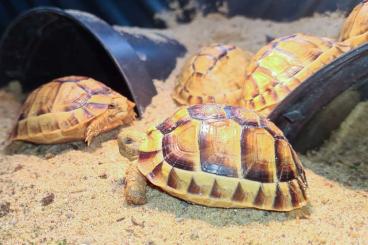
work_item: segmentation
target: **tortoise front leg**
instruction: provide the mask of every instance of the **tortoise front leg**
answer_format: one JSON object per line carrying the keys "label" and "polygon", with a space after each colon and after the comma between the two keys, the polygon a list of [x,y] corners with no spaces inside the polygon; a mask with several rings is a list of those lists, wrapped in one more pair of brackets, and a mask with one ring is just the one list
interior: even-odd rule
{"label": "tortoise front leg", "polygon": [[93,138],[94,138],[101,133],[105,131],[106,125],[109,125],[109,123],[107,119],[107,114],[106,112],[91,121],[86,130],[85,135],[85,141],[89,146],[91,143]]}
{"label": "tortoise front leg", "polygon": [[126,202],[131,205],[141,205],[146,203],[147,202],[146,195],[146,179],[137,168],[137,162],[133,162],[128,168],[126,172],[125,179],[125,186],[124,191]]}

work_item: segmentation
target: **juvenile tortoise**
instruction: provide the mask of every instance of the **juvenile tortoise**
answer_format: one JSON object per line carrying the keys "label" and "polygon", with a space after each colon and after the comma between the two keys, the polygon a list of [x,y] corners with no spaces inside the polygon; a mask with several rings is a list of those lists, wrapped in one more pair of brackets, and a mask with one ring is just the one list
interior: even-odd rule
{"label": "juvenile tortoise", "polygon": [[293,35],[278,38],[259,50],[255,55],[247,69],[247,76],[244,83],[242,93],[242,99],[240,105],[248,109],[254,110],[267,117],[277,105],[292,91],[296,88],[309,77],[341,55],[351,49],[349,45],[337,42],[328,38],[310,36],[304,34],[298,33]]}
{"label": "juvenile tortoise", "polygon": [[182,68],[181,72],[178,77],[176,86],[172,95],[173,99],[180,105],[186,105],[199,104],[212,102],[235,105],[239,102],[241,92],[241,88],[243,83],[247,65],[249,64],[251,58],[251,54],[233,45],[217,44],[213,44],[207,47],[204,47],[197,53],[188,59]]}
{"label": "juvenile tortoise", "polygon": [[79,76],[69,76],[58,78],[41,86],[32,92],[26,100],[21,110],[17,123],[10,136],[10,140],[18,140],[31,142],[41,144],[49,144],[62,143],[79,140],[85,140],[89,145],[93,138],[103,132],[110,130],[123,124],[127,124],[133,121],[135,117],[134,104],[126,98],[105,85],[91,78]]}
{"label": "juvenile tortoise", "polygon": [[[154,185],[159,187],[170,194],[189,202],[213,207],[236,208],[250,207],[267,210],[288,211],[302,207],[307,204],[307,182],[302,164],[297,155],[280,130],[271,122],[267,119],[259,116],[254,112],[240,107],[227,106],[215,104],[200,104],[188,107],[183,107],[170,117],[156,127],[149,129],[146,134],[134,131],[123,131],[119,137],[122,154],[133,160],[134,154],[138,154],[138,160],[128,168],[126,175],[125,195],[127,203],[134,204],[145,204],[145,190],[146,178]],[[134,151],[138,144],[140,149]]]}

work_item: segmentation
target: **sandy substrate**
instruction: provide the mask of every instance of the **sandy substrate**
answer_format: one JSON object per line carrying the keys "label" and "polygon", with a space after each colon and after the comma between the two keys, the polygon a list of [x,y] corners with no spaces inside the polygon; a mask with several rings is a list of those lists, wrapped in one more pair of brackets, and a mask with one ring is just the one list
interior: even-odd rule
{"label": "sandy substrate", "polygon": [[[118,129],[99,137],[93,143],[91,147],[87,147],[81,142],[70,144],[50,146],[37,146],[29,144],[20,144],[11,149],[15,154],[0,154],[0,244],[43,243],[74,244],[250,244],[368,244],[368,181],[367,177],[368,163],[367,103],[361,103],[328,142],[318,151],[309,153],[302,157],[310,187],[310,215],[301,217],[290,214],[247,209],[231,209],[209,208],[190,204],[172,197],[158,190],[149,188],[148,193],[148,205],[132,207],[125,204],[122,192],[125,167],[130,163],[119,154],[117,144],[115,140]],[[214,42],[230,42],[254,52],[266,43],[266,36],[275,37],[299,32],[335,38],[343,20],[342,14],[333,14],[304,19],[290,23],[277,23],[260,20],[251,20],[240,17],[226,19],[218,15],[211,15],[205,18],[197,18],[191,25],[178,26],[168,32],[187,45],[190,54],[202,46]],[[158,123],[175,111],[176,107],[169,97],[183,59],[180,59],[176,69],[166,81],[154,81],[159,92],[147,109],[143,119],[135,123],[132,128],[145,129],[148,125]],[[4,89],[0,91],[0,147],[4,148],[6,137],[13,124],[20,102],[14,94]]]}

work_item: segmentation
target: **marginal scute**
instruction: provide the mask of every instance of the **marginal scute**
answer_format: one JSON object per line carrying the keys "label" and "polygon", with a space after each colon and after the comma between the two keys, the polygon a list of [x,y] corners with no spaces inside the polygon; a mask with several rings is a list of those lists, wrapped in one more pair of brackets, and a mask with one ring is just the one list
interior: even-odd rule
{"label": "marginal scute", "polygon": [[157,178],[155,179],[159,178],[162,178],[162,168],[163,162],[162,162],[156,166],[149,175],[150,175],[150,178],[154,179]]}
{"label": "marginal scute", "polygon": [[219,185],[218,184],[216,180],[215,180],[212,187],[210,194],[210,196],[216,198],[220,198],[222,196],[222,192]]}
{"label": "marginal scute", "polygon": [[188,188],[188,192],[194,194],[199,194],[200,192],[200,185],[199,187],[193,178],[192,178]]}
{"label": "marginal scute", "polygon": [[279,182],[278,184],[277,182],[275,197],[273,206],[275,209],[282,210],[282,208],[287,207],[289,204],[288,193],[284,193],[284,192],[280,186]]}
{"label": "marginal scute", "polygon": [[305,176],[305,172],[300,160],[298,156],[295,151],[291,148],[290,147],[291,154],[292,152],[293,160],[293,161],[296,167],[298,172],[298,177],[299,175],[302,181],[305,186],[308,186],[307,181]]}
{"label": "marginal scute", "polygon": [[262,185],[260,185],[258,192],[254,200],[253,204],[258,207],[260,207],[264,204],[266,197],[262,187]]}
{"label": "marginal scute", "polygon": [[300,186],[298,185],[296,180],[294,180],[289,182],[289,191],[291,198],[291,200],[293,207],[297,207],[305,200],[302,192],[301,191]]}
{"label": "marginal scute", "polygon": [[298,177],[297,179],[296,179],[299,185],[299,189],[300,189],[304,199],[305,200],[307,199],[307,195],[306,190],[307,186],[305,182]]}
{"label": "marginal scute", "polygon": [[246,195],[240,183],[239,182],[236,188],[234,194],[233,192],[232,200],[234,201],[241,202],[245,199]]}
{"label": "marginal scute", "polygon": [[168,186],[175,189],[179,189],[180,188],[179,183],[179,178],[177,174],[176,173],[174,168],[173,167],[169,173],[167,183]]}

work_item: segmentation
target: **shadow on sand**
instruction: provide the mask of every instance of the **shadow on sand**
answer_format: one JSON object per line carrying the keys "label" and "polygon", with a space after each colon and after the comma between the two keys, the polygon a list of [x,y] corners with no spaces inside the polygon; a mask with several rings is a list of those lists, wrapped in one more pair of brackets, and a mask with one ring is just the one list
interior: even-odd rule
{"label": "shadow on sand", "polygon": [[117,128],[110,131],[111,132],[104,133],[96,137],[88,147],[84,141],[78,141],[69,143],[48,145],[39,145],[26,142],[18,141],[13,142],[5,146],[2,152],[7,155],[23,154],[24,155],[33,155],[42,158],[47,159],[53,156],[70,151],[77,150],[82,151],[88,153],[92,153],[101,147],[104,142],[111,140],[116,139],[119,132],[120,128]]}
{"label": "shadow on sand", "polygon": [[260,210],[251,208],[238,209],[232,208],[228,209],[224,208],[213,208],[189,203],[178,199],[150,186],[149,190],[147,194],[148,202],[145,206],[146,208],[158,210],[164,212],[171,213],[175,215],[177,222],[180,222],[184,220],[200,220],[215,226],[222,227],[236,225],[242,225],[254,223],[261,223],[266,224],[272,222],[282,222],[288,220],[308,218],[312,211],[312,207],[309,205],[303,208],[289,212],[281,212]]}

